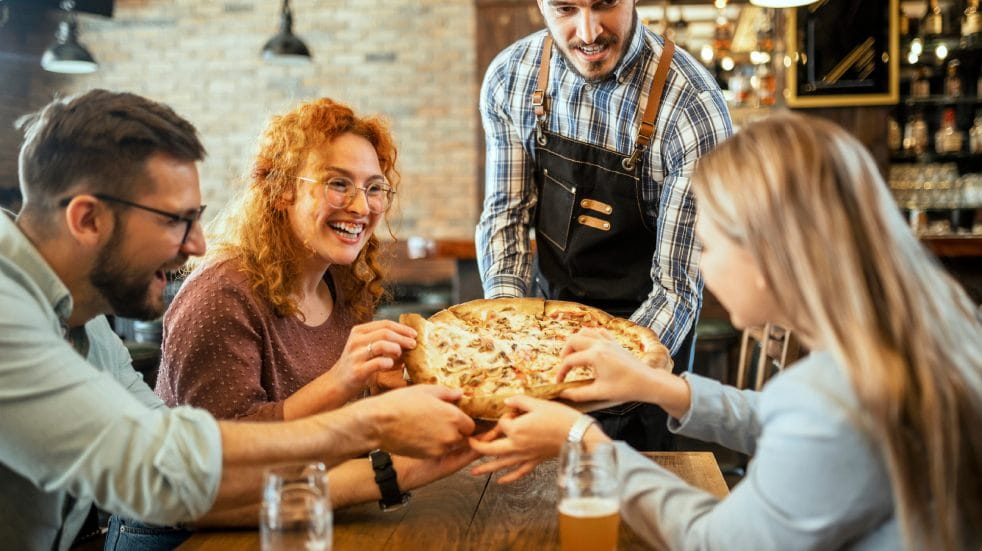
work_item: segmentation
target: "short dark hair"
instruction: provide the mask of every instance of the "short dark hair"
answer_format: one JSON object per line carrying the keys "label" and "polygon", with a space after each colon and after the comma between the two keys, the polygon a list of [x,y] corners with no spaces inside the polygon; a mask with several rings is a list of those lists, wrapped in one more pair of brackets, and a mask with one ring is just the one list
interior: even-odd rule
{"label": "short dark hair", "polygon": [[20,118],[15,125],[25,133],[25,139],[19,154],[19,179],[24,202],[24,214],[42,215],[56,209],[58,202],[67,191],[77,187],[88,193],[106,193],[125,198],[133,198],[150,190],[142,177],[148,157],[156,153],[163,153],[182,161],[194,162],[203,159],[206,153],[194,126],[165,105],[131,93],[119,93],[97,89],[82,94],[56,99],[38,111]]}

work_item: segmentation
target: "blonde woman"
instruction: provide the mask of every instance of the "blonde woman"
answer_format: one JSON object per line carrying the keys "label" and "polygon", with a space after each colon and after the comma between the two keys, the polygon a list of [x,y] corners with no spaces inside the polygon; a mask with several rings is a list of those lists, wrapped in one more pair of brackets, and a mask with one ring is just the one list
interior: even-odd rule
{"label": "blonde woman", "polygon": [[[762,392],[740,391],[694,375],[678,376],[645,368],[601,331],[587,330],[569,339],[562,370],[590,365],[597,375],[595,384],[566,392],[571,400],[638,400],[658,404],[670,413],[670,429],[754,455],[745,478],[723,501],[688,485],[620,443],[623,518],[650,542],[662,539],[673,549],[979,549],[982,514],[982,333],[978,308],[926,252],[907,228],[868,153],[859,142],[833,124],[799,115],[783,114],[749,126],[702,160],[693,179],[699,206],[698,234],[703,245],[701,267],[708,287],[721,299],[738,327],[773,322],[793,328],[814,352],[772,380]],[[499,422],[506,437],[489,443],[471,442],[476,451],[499,457],[479,470],[513,469],[504,482],[525,475],[541,458],[554,454],[582,415],[557,403],[519,398],[511,405],[525,413]],[[607,439],[595,425],[585,431],[586,444]]]}

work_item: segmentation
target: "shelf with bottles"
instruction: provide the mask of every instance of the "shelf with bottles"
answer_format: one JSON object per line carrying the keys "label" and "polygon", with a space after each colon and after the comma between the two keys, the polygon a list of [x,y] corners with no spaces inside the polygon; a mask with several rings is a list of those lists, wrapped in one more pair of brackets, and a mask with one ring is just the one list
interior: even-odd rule
{"label": "shelf with bottles", "polygon": [[982,108],[975,110],[971,104],[945,107],[939,114],[936,109],[909,108],[905,114],[903,108],[896,111],[905,118],[890,118],[888,124],[887,140],[891,163],[915,163],[954,162],[962,174],[982,172]]}

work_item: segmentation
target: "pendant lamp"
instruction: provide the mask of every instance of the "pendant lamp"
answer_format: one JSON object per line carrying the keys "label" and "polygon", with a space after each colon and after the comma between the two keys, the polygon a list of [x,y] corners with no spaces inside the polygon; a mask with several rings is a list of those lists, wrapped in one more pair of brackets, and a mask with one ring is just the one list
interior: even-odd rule
{"label": "pendant lamp", "polygon": [[280,31],[263,46],[262,53],[263,59],[271,63],[290,65],[299,65],[309,63],[311,59],[311,54],[304,42],[293,33],[292,29],[293,19],[288,0],[284,0],[282,5]]}
{"label": "pendant lamp", "polygon": [[78,24],[74,10],[75,4],[74,0],[63,0],[59,6],[66,12],[65,18],[59,24],[55,36],[55,40],[45,51],[42,56],[41,63],[42,68],[50,72],[70,74],[84,74],[93,72],[99,67],[91,54],[78,40]]}

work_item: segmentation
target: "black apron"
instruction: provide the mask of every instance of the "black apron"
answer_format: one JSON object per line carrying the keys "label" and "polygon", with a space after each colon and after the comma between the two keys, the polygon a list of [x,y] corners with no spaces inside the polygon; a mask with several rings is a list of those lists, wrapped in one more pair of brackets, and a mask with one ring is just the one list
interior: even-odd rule
{"label": "black apron", "polygon": [[[535,212],[536,249],[534,268],[535,287],[547,299],[576,301],[599,308],[617,317],[629,318],[648,297],[653,285],[650,273],[657,242],[655,229],[646,222],[640,177],[644,170],[642,154],[651,141],[668,71],[674,51],[674,44],[667,40],[653,80],[634,151],[630,156],[601,147],[570,139],[546,130],[547,114],[546,90],[552,46],[552,38],[547,35],[544,41],[537,88],[531,101],[537,117],[535,144],[535,182],[538,200]],[[597,417],[610,437],[626,440],[640,449],[665,449],[670,443],[663,410],[655,406],[632,403],[602,411]],[[692,341],[692,330],[673,359],[677,372],[688,370]],[[645,419],[619,419],[629,413]]]}

